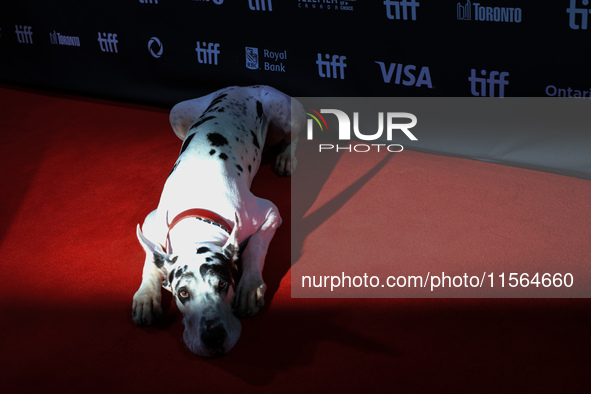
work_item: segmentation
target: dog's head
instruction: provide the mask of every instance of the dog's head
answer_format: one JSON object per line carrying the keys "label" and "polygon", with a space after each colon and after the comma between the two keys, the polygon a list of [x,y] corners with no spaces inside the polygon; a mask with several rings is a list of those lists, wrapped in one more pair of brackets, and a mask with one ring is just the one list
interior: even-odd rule
{"label": "dog's head", "polygon": [[146,251],[154,254],[154,262],[163,275],[163,286],[172,292],[176,305],[183,315],[183,321],[185,328],[183,339],[188,348],[194,353],[204,357],[215,357],[225,354],[236,344],[241,332],[241,323],[231,310],[235,294],[235,282],[236,262],[239,250],[237,235],[238,224],[236,224],[226,244],[222,246],[211,244],[196,244],[194,253],[177,255],[166,253],[161,246],[155,244],[145,237],[138,226],[137,234],[140,242]]}

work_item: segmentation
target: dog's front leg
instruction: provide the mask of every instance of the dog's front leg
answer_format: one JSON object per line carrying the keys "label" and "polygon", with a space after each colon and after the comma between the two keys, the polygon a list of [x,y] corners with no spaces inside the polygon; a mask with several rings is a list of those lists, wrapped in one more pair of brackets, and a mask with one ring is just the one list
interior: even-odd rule
{"label": "dog's front leg", "polygon": [[265,220],[256,233],[251,236],[245,249],[242,254],[242,275],[238,285],[234,302],[234,313],[239,317],[250,317],[256,315],[264,305],[264,296],[266,288],[262,275],[263,268],[268,247],[277,229],[281,224],[281,218],[276,207],[266,200],[260,200],[272,205],[271,206],[266,216]]}
{"label": "dog's front leg", "polygon": [[[133,306],[132,319],[138,326],[152,325],[157,319],[163,315],[163,310],[161,304],[161,291],[165,273],[162,263],[167,256],[161,248],[147,240],[138,226],[137,233],[138,239],[143,248],[146,253],[142,276],[142,281],[140,286],[133,298]],[[154,231],[159,227],[155,226],[157,211],[152,211],[146,218],[143,225],[144,230],[148,236],[154,239],[160,239],[159,232]]]}
{"label": "dog's front leg", "polygon": [[133,297],[133,307],[132,318],[135,323],[139,326],[151,325],[159,318],[163,315],[163,310],[161,304],[161,292],[163,277],[162,271],[158,269],[154,262],[154,256],[147,253],[142,276],[142,282],[138,290]]}

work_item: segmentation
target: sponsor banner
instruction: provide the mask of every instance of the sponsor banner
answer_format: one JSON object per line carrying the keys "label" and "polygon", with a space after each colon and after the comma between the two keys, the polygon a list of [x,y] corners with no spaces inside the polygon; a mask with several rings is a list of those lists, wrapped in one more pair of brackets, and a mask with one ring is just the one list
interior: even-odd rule
{"label": "sponsor banner", "polygon": [[470,20],[482,22],[496,22],[521,23],[522,19],[522,9],[517,7],[503,7],[495,5],[493,6],[487,5],[482,2],[478,2],[478,3],[468,0],[464,4],[458,3],[457,6],[457,20]]}
{"label": "sponsor banner", "polygon": [[16,38],[19,44],[33,44],[33,33],[32,28],[31,26],[15,25],[15,30]]}
{"label": "sponsor banner", "polygon": [[288,54],[287,50],[281,50],[277,51],[266,49],[259,50],[257,47],[245,47],[245,68],[252,70],[260,70],[283,73],[287,73],[287,66]]}
{"label": "sponsor banner", "polygon": [[[268,84],[293,96],[443,97],[561,97],[588,99],[591,86],[589,59],[577,55],[588,43],[591,6],[587,0],[561,0],[542,6],[523,1],[461,0],[454,2],[422,2],[418,0],[386,0],[375,2],[361,2],[353,0],[189,0],[178,2],[155,0],[136,0],[128,2],[75,4],[63,8],[38,0],[27,2],[3,2],[0,7],[0,82],[67,91],[170,107],[181,100],[202,95],[229,85]],[[176,15],[173,20],[164,15]]]}
{"label": "sponsor banner", "polygon": [[[555,172],[591,178],[583,173],[591,166],[587,151],[591,138],[587,130],[591,115],[588,101],[554,98],[297,98],[305,108],[306,124],[300,136],[296,155],[299,166],[291,182],[292,297],[474,298],[505,297],[575,298],[591,296],[591,275],[588,269],[588,245],[591,226],[585,218],[590,211],[588,199],[591,187],[588,181],[578,179],[584,187],[577,194],[557,187],[558,176],[529,170],[554,168]],[[470,173],[462,172],[468,163],[453,164],[463,159],[439,159],[440,166],[427,166],[425,156],[438,157],[424,152],[472,158],[486,163],[474,164]],[[560,212],[560,222],[548,222],[548,208]],[[532,176],[536,179],[534,188],[522,188]],[[524,242],[531,242],[530,253],[522,256]],[[559,167],[569,161],[567,167],[581,169],[579,174]],[[526,169],[510,169],[489,163],[508,164]],[[559,234],[570,233],[567,241]]]}
{"label": "sponsor banner", "polygon": [[81,45],[79,36],[70,36],[59,33],[54,30],[53,32],[49,33],[50,42],[53,45],[69,46],[80,47]]}
{"label": "sponsor banner", "polygon": [[345,0],[347,1],[339,0],[297,0],[297,5],[298,9],[309,11],[326,12],[337,12],[342,11],[349,12],[354,11],[357,5],[357,0]]}

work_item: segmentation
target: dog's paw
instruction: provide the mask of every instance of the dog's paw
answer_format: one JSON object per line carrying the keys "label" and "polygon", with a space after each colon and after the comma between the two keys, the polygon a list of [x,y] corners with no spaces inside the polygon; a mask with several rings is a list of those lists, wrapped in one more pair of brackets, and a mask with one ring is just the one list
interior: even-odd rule
{"label": "dog's paw", "polygon": [[264,296],[266,289],[266,285],[260,275],[243,275],[238,285],[233,305],[234,314],[239,317],[251,317],[257,314],[264,306]]}
{"label": "dog's paw", "polygon": [[140,288],[135,294],[133,298],[132,315],[132,319],[137,326],[145,326],[153,324],[155,321],[163,315],[163,310],[161,304],[161,296],[159,292],[149,290]]}
{"label": "dog's paw", "polygon": [[294,172],[296,168],[297,164],[297,160],[295,156],[288,152],[283,152],[278,155],[276,159],[275,166],[275,171],[278,175],[283,176],[291,176]]}

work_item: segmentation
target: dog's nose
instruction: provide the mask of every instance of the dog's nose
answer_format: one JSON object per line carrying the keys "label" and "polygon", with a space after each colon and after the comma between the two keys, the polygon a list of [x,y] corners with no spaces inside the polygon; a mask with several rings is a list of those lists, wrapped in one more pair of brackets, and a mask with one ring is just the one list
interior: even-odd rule
{"label": "dog's nose", "polygon": [[204,345],[208,348],[212,350],[219,350],[223,349],[224,344],[226,337],[226,332],[222,325],[218,321],[214,320],[206,320],[203,325],[203,329],[201,335],[201,340]]}

